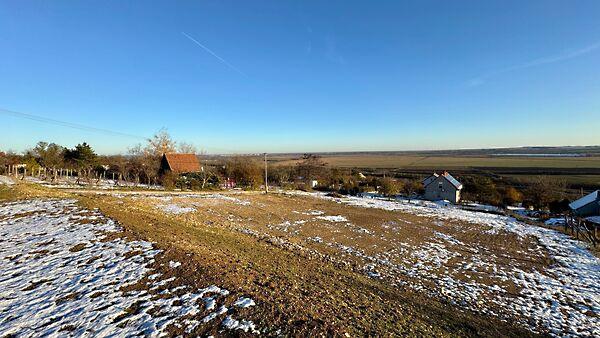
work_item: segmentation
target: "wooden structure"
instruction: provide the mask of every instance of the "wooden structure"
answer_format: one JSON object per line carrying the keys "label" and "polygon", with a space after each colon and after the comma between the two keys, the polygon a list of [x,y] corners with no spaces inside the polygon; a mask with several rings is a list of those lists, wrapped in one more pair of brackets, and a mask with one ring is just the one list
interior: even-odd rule
{"label": "wooden structure", "polygon": [[186,173],[197,172],[201,171],[201,167],[198,158],[195,154],[166,153],[164,153],[161,162],[160,170],[161,174],[168,172],[172,172],[178,174]]}
{"label": "wooden structure", "polygon": [[423,181],[423,185],[425,190],[424,199],[435,201],[438,200],[447,200],[453,203],[458,203],[460,200],[460,193],[463,187],[463,185],[451,175],[445,171],[441,174],[434,173]]}
{"label": "wooden structure", "polygon": [[569,214],[565,216],[565,231],[571,230],[571,234],[575,235],[578,240],[581,237],[591,242],[594,246],[599,242],[598,231],[600,227],[600,190],[597,190],[569,204],[570,212]]}
{"label": "wooden structure", "polygon": [[595,216],[600,216],[600,190],[597,190],[569,204],[570,211],[576,216],[582,217]]}

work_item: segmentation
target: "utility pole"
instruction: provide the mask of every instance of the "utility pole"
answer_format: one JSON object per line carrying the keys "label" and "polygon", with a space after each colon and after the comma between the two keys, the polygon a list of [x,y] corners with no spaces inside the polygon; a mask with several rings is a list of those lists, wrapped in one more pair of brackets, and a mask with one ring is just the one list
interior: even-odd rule
{"label": "utility pole", "polygon": [[264,157],[265,173],[265,192],[267,195],[268,191],[268,178],[267,161],[267,153],[264,153]]}

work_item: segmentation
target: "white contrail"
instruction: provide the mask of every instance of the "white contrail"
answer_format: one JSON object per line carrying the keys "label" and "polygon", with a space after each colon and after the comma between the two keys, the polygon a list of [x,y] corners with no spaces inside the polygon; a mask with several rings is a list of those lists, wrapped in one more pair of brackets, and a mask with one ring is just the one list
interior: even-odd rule
{"label": "white contrail", "polygon": [[182,31],[181,33],[190,40],[199,46],[223,63],[233,70],[244,76],[248,76],[247,75],[231,64],[219,56],[211,50],[186,33]]}
{"label": "white contrail", "polygon": [[594,43],[579,49],[547,57],[540,58],[521,64],[490,72],[479,77],[470,80],[468,85],[473,86],[482,85],[486,79],[497,75],[527,68],[569,60],[591,52],[599,48],[600,48],[600,42],[596,42]]}

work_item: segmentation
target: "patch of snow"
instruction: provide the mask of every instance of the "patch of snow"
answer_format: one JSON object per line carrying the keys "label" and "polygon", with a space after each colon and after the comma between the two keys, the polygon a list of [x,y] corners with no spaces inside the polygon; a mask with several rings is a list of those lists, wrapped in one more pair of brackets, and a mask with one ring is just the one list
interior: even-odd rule
{"label": "patch of snow", "polygon": [[317,210],[310,210],[306,212],[292,211],[295,213],[306,215],[315,216],[323,215],[324,213],[323,211]]}
{"label": "patch of snow", "polygon": [[209,194],[205,195],[191,195],[189,196],[204,198],[208,198],[219,199],[231,202],[235,204],[241,205],[245,205],[246,206],[251,204],[250,201],[240,199],[226,195],[220,194]]}
{"label": "patch of snow", "polygon": [[0,184],[9,185],[14,185],[15,183],[13,179],[13,178],[4,175],[0,175]]}
{"label": "patch of snow", "polygon": [[476,203],[469,203],[467,204],[461,205],[463,209],[470,210],[478,211],[491,212],[502,212],[502,209],[496,206],[489,205]]}
{"label": "patch of snow", "polygon": [[233,305],[237,307],[244,308],[250,307],[255,305],[255,301],[250,298],[239,298]]}
{"label": "patch of snow", "polygon": [[315,217],[318,219],[325,220],[331,222],[348,222],[348,218],[347,220],[344,216],[338,215],[334,216],[319,216]]}
{"label": "patch of snow", "polygon": [[586,220],[587,220],[594,223],[599,224],[600,224],[600,216],[589,216],[591,217],[587,217]]}
{"label": "patch of snow", "polygon": [[255,324],[251,321],[243,320],[239,321],[235,319],[232,318],[232,316],[228,316],[223,320],[222,325],[225,327],[231,330],[241,330],[245,332],[250,332],[256,334],[260,334],[260,331],[257,330]]}
{"label": "patch of snow", "polygon": [[447,234],[436,231],[434,231],[435,236],[444,240],[449,243],[455,245],[459,245],[464,246],[466,245],[462,242]]}
{"label": "patch of snow", "polygon": [[176,268],[182,265],[181,264],[180,262],[173,261],[169,261],[169,267],[172,268]]}
{"label": "patch of snow", "polygon": [[558,226],[565,225],[565,219],[563,218],[550,218],[544,222],[545,225],[554,226]]}
{"label": "patch of snow", "polygon": [[227,312],[228,311],[227,307],[223,306],[222,306],[215,312],[213,312],[208,315],[201,320],[205,323],[207,323],[218,317],[218,316],[223,314]]}
{"label": "patch of snow", "polygon": [[175,214],[183,214],[193,212],[195,211],[195,208],[191,207],[183,207],[176,204],[169,204],[165,205],[160,205],[156,207],[166,213]]}

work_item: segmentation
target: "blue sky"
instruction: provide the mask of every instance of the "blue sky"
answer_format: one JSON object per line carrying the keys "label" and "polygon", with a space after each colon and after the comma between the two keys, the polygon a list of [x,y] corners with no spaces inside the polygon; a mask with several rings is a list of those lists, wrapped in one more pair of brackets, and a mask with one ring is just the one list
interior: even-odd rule
{"label": "blue sky", "polygon": [[[185,1],[4,1],[0,2],[0,108],[146,137],[164,126],[178,140],[190,142],[209,152],[291,152],[446,149],[537,145],[587,145],[600,143],[600,1]],[[22,150],[43,139],[71,146],[85,140],[102,153],[118,153],[137,143],[138,139],[79,130],[23,119],[0,113],[0,149]]]}

